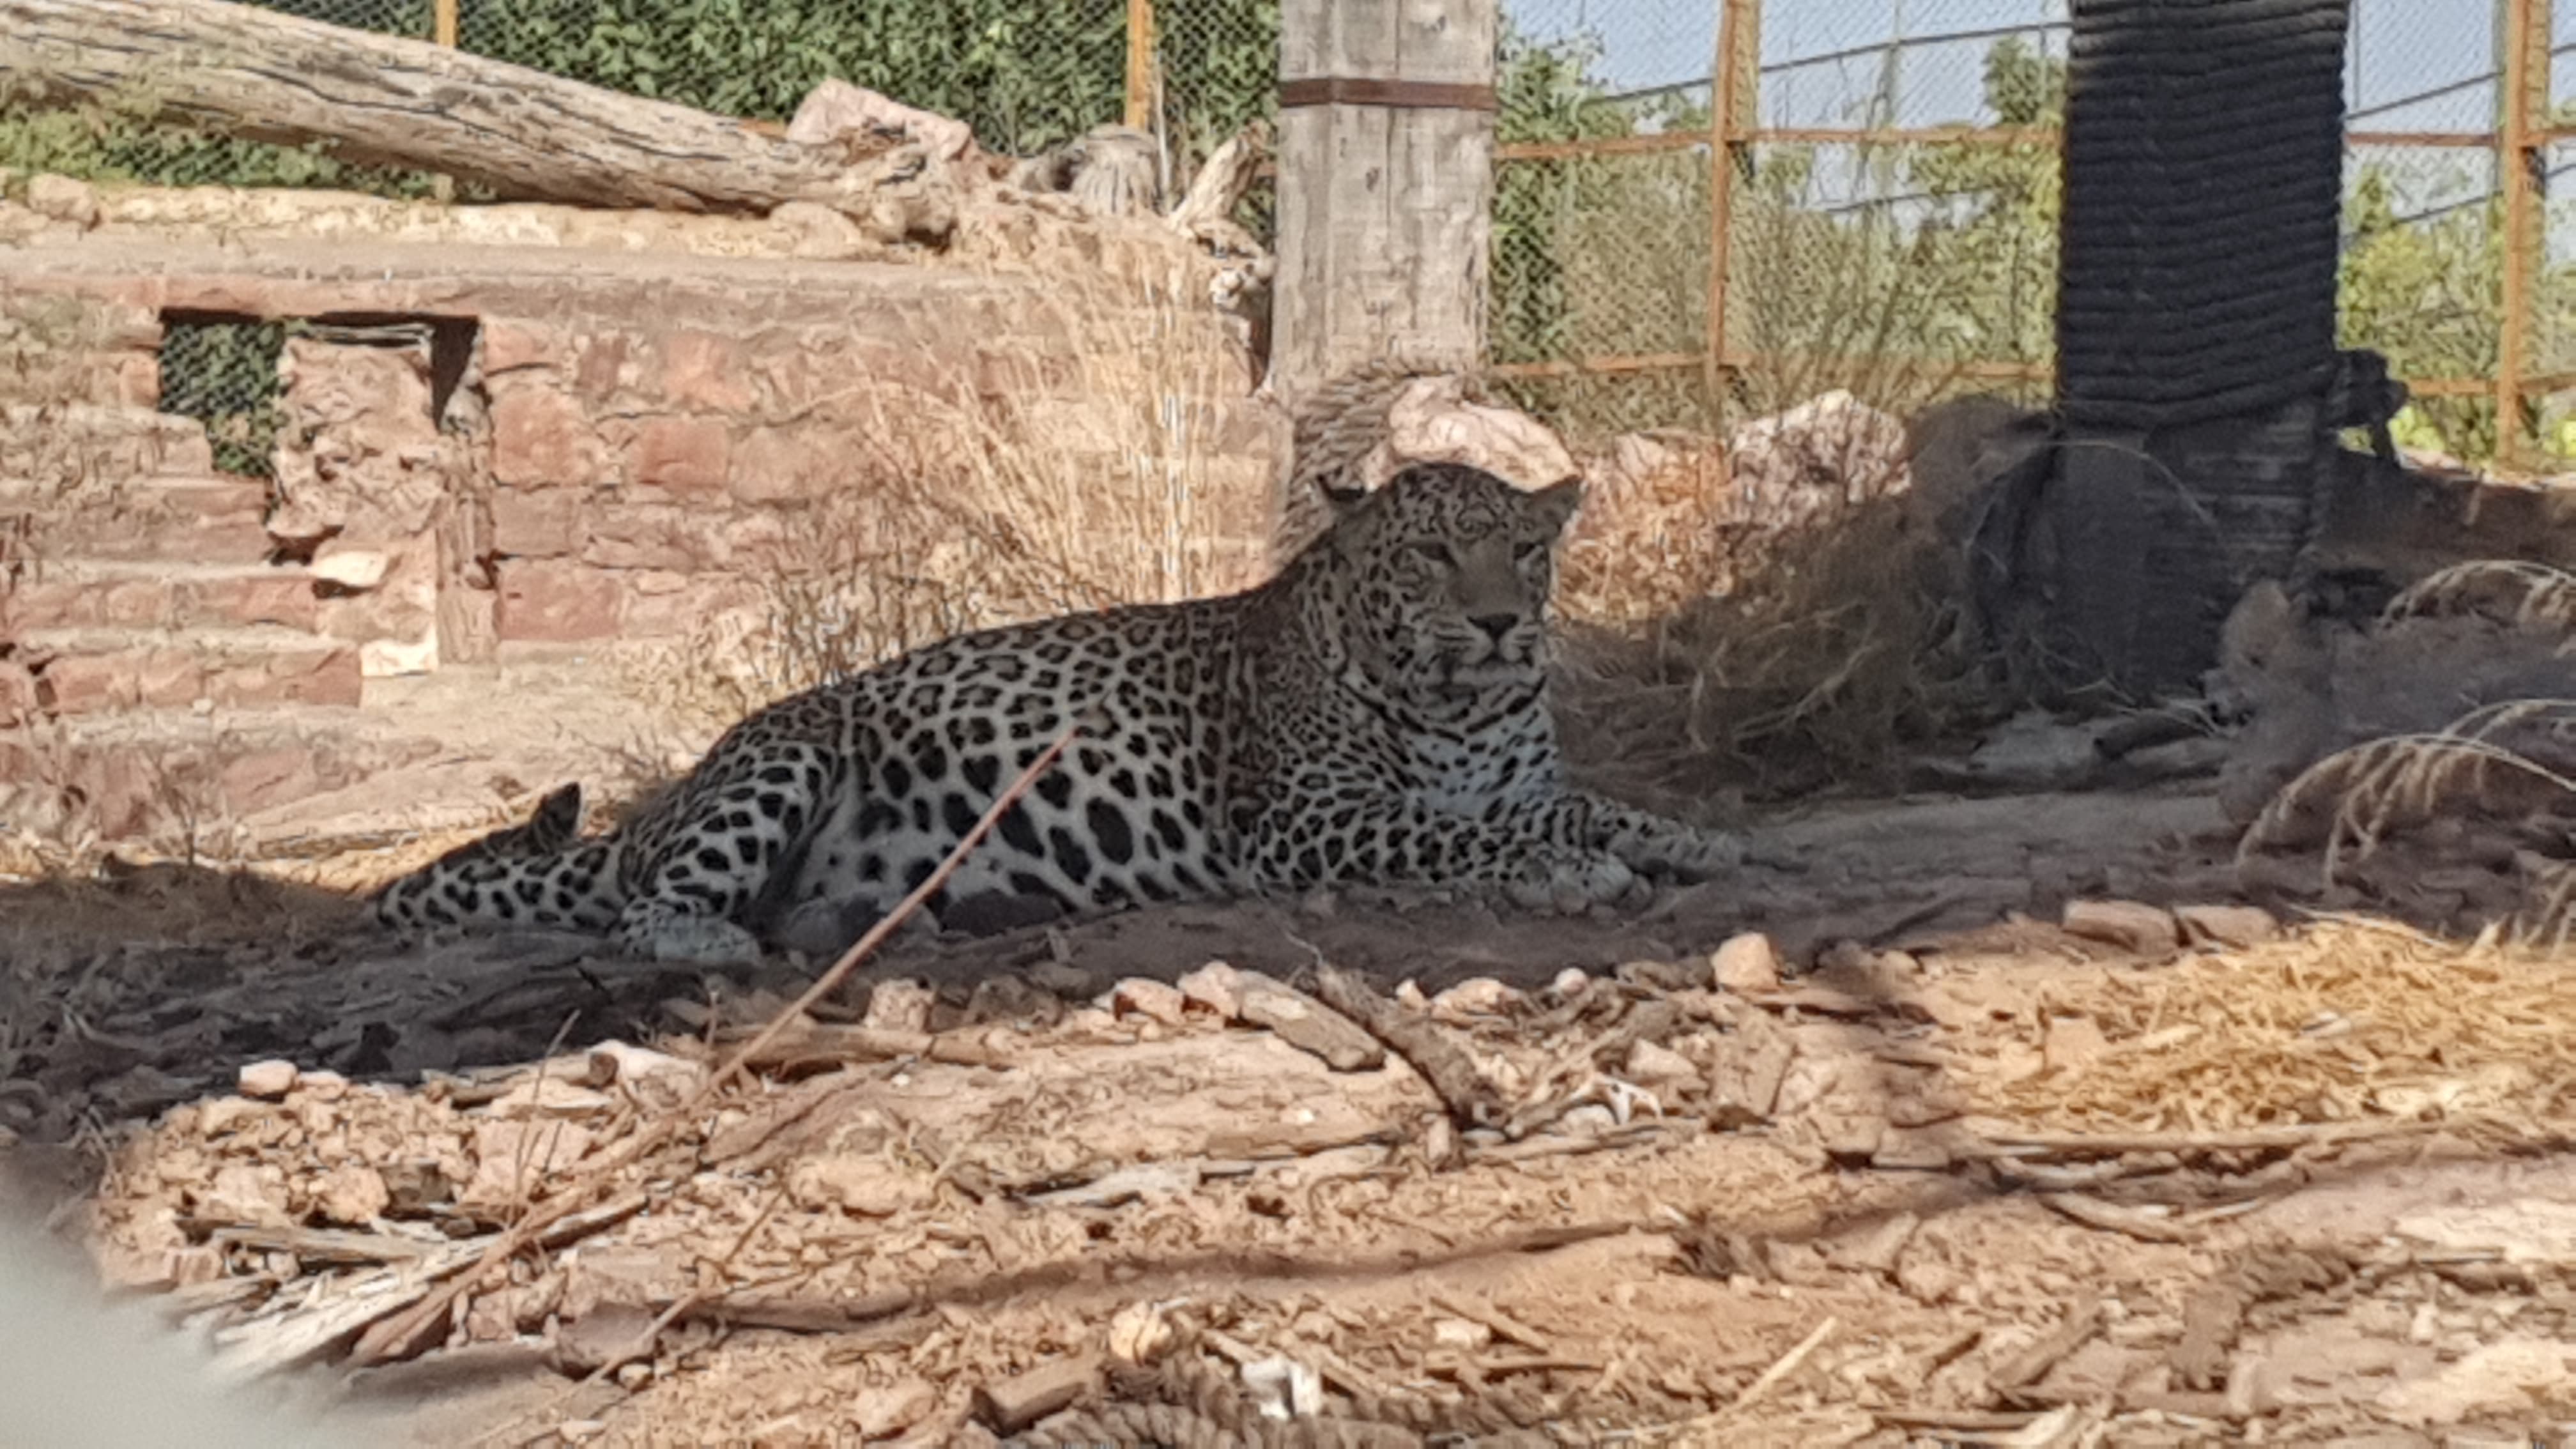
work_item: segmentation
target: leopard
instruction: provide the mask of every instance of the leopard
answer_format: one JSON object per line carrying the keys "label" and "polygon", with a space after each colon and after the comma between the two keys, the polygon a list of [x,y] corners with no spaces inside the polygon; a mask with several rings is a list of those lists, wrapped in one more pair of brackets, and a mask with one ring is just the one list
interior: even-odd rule
{"label": "leopard", "polygon": [[1075,917],[1164,902],[1286,896],[1359,885],[1490,894],[1516,909],[1577,911],[1642,903],[1658,880],[1705,881],[1744,862],[1740,840],[1580,789],[1569,781],[1551,710],[1549,601],[1558,543],[1582,496],[1579,476],[1532,489],[1462,463],[1409,464],[1375,490],[1318,478],[1330,525],[1267,580],[1230,594],[1117,607],[960,634],[766,705],[731,726],[680,782],[603,835],[583,836],[578,784],[553,791],[526,822],[462,846],[380,892],[377,917],[394,929],[553,927],[606,934],[620,951],[654,960],[715,963],[759,960],[768,924],[819,908],[874,923],[924,887],[1007,787],[1070,731],[1070,743],[921,906],[935,929],[974,902],[1032,902]]}

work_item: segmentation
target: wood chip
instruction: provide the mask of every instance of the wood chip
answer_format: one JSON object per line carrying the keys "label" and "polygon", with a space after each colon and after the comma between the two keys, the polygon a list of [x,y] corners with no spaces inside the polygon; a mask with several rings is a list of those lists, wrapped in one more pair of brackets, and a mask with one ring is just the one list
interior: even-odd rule
{"label": "wood chip", "polygon": [[1384,1065],[1385,1051],[1377,1040],[1348,1017],[1319,1000],[1260,972],[1240,971],[1242,991],[1241,1019],[1269,1030],[1289,1044],[1317,1057],[1338,1072],[1372,1071]]}
{"label": "wood chip", "polygon": [[1552,1355],[1556,1349],[1552,1339],[1496,1308],[1447,1293],[1434,1293],[1430,1301],[1443,1311],[1483,1326],[1498,1337],[1512,1341],[1543,1355]]}
{"label": "wood chip", "polygon": [[2043,1193],[2039,1201],[2060,1214],[2082,1225],[2118,1232],[2151,1243],[2183,1243],[2197,1240],[2202,1235],[2195,1229],[2145,1207],[2111,1204],[2098,1199],[2069,1193]]}
{"label": "wood chip", "polygon": [[1100,1374],[1100,1361],[1092,1355],[1084,1355],[1052,1361],[1004,1380],[979,1386],[974,1393],[974,1416],[994,1432],[1007,1436],[1016,1434],[1047,1416],[1072,1405],[1091,1389]]}
{"label": "wood chip", "polygon": [[1999,1394],[2009,1397],[2038,1382],[2056,1365],[2085,1344],[2098,1331],[2103,1317],[2103,1304],[2095,1298],[2075,1309],[2060,1327],[2004,1362],[1989,1376],[1988,1385]]}

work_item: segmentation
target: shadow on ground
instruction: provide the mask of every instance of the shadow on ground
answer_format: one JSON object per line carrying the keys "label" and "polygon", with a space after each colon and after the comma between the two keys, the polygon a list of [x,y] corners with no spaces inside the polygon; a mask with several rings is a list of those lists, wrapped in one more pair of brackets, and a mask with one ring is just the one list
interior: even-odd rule
{"label": "shadow on ground", "polygon": [[[0,884],[0,1125],[40,1143],[228,1089],[241,1063],[277,1056],[365,1081],[523,1062],[560,1049],[687,1028],[705,1006],[793,997],[825,963],[778,955],[757,968],[719,971],[619,959],[586,937],[539,932],[410,943],[381,932],[350,897],[249,873],[161,864],[87,880]],[[1647,908],[1566,918],[1500,912],[1478,903],[1344,894],[1301,901],[1165,907],[978,938],[911,936],[862,969],[830,1008],[855,1017],[873,980],[917,976],[940,991],[939,1027],[1007,1014],[1032,980],[1056,998],[1085,998],[1128,976],[1170,979],[1214,959],[1287,976],[1325,960],[1392,985],[1410,977],[1430,992],[1478,975],[1536,988],[1565,971],[1699,957],[1738,931],[1765,931],[1794,966],[1842,940],[1880,949],[1917,945],[2023,914],[2049,922],[2065,899],[2103,893],[2171,903],[2229,898],[2228,834],[2205,792],[1947,798],[1825,806],[1763,828],[1761,853],[1785,863],[1662,894]]]}

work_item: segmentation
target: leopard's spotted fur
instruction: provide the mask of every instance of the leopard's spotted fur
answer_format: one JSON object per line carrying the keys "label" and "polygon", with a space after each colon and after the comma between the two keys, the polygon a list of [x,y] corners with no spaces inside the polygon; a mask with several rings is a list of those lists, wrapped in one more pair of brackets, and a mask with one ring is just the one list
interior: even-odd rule
{"label": "leopard's spotted fur", "polygon": [[926,877],[1004,786],[1068,723],[1091,711],[1106,724],[1088,731],[931,905],[934,914],[971,899],[1050,903],[1079,913],[1131,903],[1357,882],[1494,887],[1525,904],[1576,905],[1631,897],[1642,869],[1697,877],[1739,858],[1732,841],[1568,787],[1548,707],[1545,618],[1555,544],[1578,500],[1578,481],[1528,492],[1464,465],[1416,464],[1374,493],[1336,492],[1332,527],[1268,583],[1233,596],[1115,609],[960,636],[771,705],[733,726],[685,781],[606,838],[577,840],[578,794],[558,794],[529,826],[471,845],[386,889],[379,914],[394,926],[519,922],[611,930],[627,949],[669,959],[737,959],[757,949],[750,925],[802,908],[882,913]]}

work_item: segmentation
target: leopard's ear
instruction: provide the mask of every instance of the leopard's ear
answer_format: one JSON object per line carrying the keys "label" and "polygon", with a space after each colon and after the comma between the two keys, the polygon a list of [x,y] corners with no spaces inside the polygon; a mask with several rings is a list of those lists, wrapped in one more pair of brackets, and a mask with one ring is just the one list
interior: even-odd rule
{"label": "leopard's ear", "polygon": [[1530,491],[1528,495],[1533,502],[1540,517],[1552,530],[1562,530],[1570,521],[1580,504],[1584,488],[1583,479],[1578,475],[1568,475],[1552,485]]}
{"label": "leopard's ear", "polygon": [[527,843],[545,848],[560,848],[579,839],[583,810],[583,794],[581,784],[574,782],[551,791],[541,800],[526,827]]}

